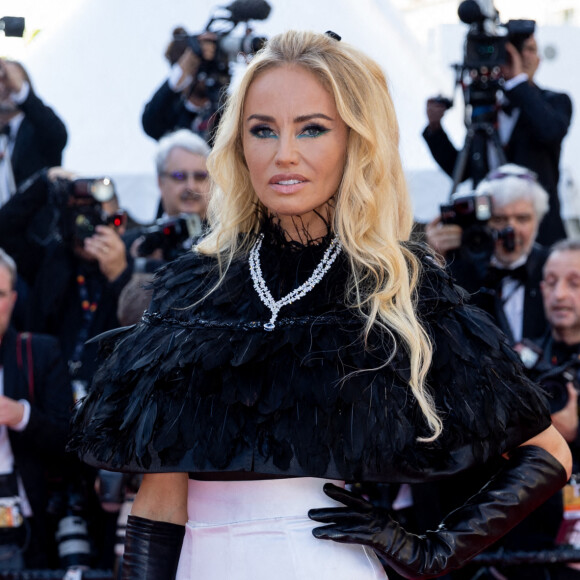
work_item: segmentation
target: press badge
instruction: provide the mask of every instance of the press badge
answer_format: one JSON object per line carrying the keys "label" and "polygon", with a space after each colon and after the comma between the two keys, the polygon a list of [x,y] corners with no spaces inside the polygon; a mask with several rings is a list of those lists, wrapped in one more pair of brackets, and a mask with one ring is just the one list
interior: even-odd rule
{"label": "press badge", "polygon": [[0,499],[0,528],[16,528],[21,526],[24,520],[21,508],[21,501],[19,497],[4,497]]}

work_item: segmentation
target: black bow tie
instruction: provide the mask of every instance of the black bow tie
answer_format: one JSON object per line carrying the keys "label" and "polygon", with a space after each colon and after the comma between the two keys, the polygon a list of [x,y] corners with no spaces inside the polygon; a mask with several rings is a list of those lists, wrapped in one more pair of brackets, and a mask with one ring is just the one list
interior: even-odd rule
{"label": "black bow tie", "polygon": [[11,128],[9,123],[8,123],[1,128],[0,129],[0,135],[5,135],[8,137],[10,137]]}
{"label": "black bow tie", "polygon": [[504,278],[509,278],[525,283],[528,276],[526,265],[524,264],[514,269],[498,268],[491,265],[488,269],[487,280],[488,286],[493,288],[498,286]]}
{"label": "black bow tie", "polygon": [[508,101],[506,101],[502,103],[501,108],[504,113],[510,117],[516,108],[513,104]]}

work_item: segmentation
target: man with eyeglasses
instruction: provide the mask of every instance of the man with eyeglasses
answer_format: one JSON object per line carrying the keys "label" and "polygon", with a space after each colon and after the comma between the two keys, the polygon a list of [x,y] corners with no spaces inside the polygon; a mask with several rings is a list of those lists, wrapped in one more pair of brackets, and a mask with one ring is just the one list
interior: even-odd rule
{"label": "man with eyeglasses", "polygon": [[[547,246],[567,236],[560,213],[560,201],[558,196],[559,168],[562,142],[570,126],[572,114],[572,102],[567,94],[540,88],[533,81],[540,62],[535,34],[507,43],[508,62],[501,67],[504,83],[502,93],[498,92],[497,111],[498,133],[507,161],[526,167],[537,173],[539,182],[549,194],[549,208],[539,227],[538,241]],[[443,129],[441,122],[447,107],[440,99],[429,99],[426,108],[428,123],[423,136],[435,160],[446,173],[452,176],[458,156],[458,152]],[[487,165],[491,171],[499,161],[493,158],[492,151],[488,151]],[[462,180],[471,177],[468,166]]]}
{"label": "man with eyeglasses", "polygon": [[171,231],[167,236],[163,236],[164,231],[170,231],[162,225],[172,227],[179,223],[191,223],[195,220],[196,225],[191,227],[192,232],[199,224],[204,225],[210,191],[210,180],[205,161],[211,149],[200,136],[187,129],[181,129],[160,139],[155,159],[160,198],[157,224],[129,232],[124,239],[135,262],[135,271],[154,271],[162,263],[191,248],[193,237],[189,235],[172,237]]}
{"label": "man with eyeglasses", "polygon": [[[542,270],[548,251],[536,242],[539,224],[548,209],[548,194],[538,182],[535,174],[523,167],[512,164],[506,164],[489,173],[478,186],[476,193],[490,195],[492,204],[492,214],[487,224],[495,239],[492,255],[477,255],[464,251],[463,244],[464,229],[456,224],[444,224],[439,216],[428,225],[425,231],[427,243],[447,260],[448,267],[456,282],[472,294],[472,301],[490,313],[513,345],[520,343],[523,338],[533,339],[543,334],[546,324],[540,289]],[[509,234],[510,244],[504,242]]]}

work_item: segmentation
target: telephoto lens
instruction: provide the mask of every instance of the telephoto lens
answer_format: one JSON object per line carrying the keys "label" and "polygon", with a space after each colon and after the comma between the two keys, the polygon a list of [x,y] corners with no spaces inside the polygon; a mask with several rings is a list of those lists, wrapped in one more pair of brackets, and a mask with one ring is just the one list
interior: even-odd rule
{"label": "telephoto lens", "polygon": [[62,518],[59,522],[56,537],[58,548],[59,559],[62,566],[66,569],[70,568],[87,569],[90,567],[91,555],[91,548],[87,525],[85,519],[78,515],[70,514]]}

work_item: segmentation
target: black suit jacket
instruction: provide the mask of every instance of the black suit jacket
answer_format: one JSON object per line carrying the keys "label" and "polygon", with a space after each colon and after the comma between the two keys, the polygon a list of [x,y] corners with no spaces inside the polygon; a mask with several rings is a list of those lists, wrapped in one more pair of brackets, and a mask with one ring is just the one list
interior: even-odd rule
{"label": "black suit jacket", "polygon": [[[489,313],[509,339],[512,344],[515,342],[504,312],[497,286],[490,283],[487,266],[483,268],[479,268],[463,256],[458,256],[455,260],[449,260],[448,267],[456,282],[470,293],[472,303]],[[540,288],[543,267],[549,253],[548,249],[538,244],[534,244],[525,265],[527,274],[525,285],[523,316],[522,337],[532,340],[546,332],[547,325]]]}
{"label": "black suit jacket", "polygon": [[173,91],[166,80],[155,93],[149,102],[145,105],[142,115],[142,126],[147,135],[157,140],[169,133],[184,128],[194,131],[208,142],[212,142],[219,119],[219,103],[214,102],[209,109],[200,113],[193,112],[186,108],[183,94]]}
{"label": "black suit jacket", "polygon": [[[132,275],[130,266],[115,280],[110,282],[102,275],[97,264],[88,262],[77,257],[69,246],[52,233],[45,243],[40,243],[30,231],[25,234],[30,223],[42,210],[50,207],[45,171],[40,173],[0,208],[0,244],[16,261],[19,274],[28,287],[28,295],[25,304],[18,300],[24,320],[24,329],[55,336],[60,340],[61,349],[66,360],[73,355],[83,321],[83,314],[76,275],[83,273],[93,296],[99,295],[98,305],[87,338],[119,326],[116,313],[119,294]],[[85,349],[82,354],[83,366],[81,379],[90,381],[96,363],[92,352]]]}
{"label": "black suit jacket", "polygon": [[[4,375],[4,395],[14,400],[27,399],[31,404],[30,420],[23,431],[8,430],[15,466],[20,475],[33,512],[31,544],[27,554],[27,564],[45,565],[45,521],[48,489],[47,474],[62,465],[73,399],[66,366],[57,339],[48,336],[33,334],[31,340],[34,385],[32,402],[29,389],[27,348],[25,344],[18,348],[16,331],[10,328],[3,337],[0,354]],[[18,365],[19,351],[22,355],[22,364]]]}
{"label": "black suit jacket", "polygon": [[25,116],[20,125],[15,138],[11,161],[15,182],[17,186],[37,171],[46,167],[60,166],[62,162],[62,153],[67,142],[67,131],[65,125],[52,109],[44,104],[31,88],[28,97],[19,107]]}
{"label": "black suit jacket", "polygon": [[[537,173],[539,181],[549,194],[550,204],[549,211],[540,224],[537,241],[546,246],[566,236],[560,213],[560,203],[558,195],[559,169],[561,145],[570,125],[572,114],[572,102],[567,94],[542,89],[530,83],[522,83],[506,93],[511,104],[520,109],[520,113],[508,143],[505,147],[505,153],[508,161],[528,168]],[[442,128],[431,132],[428,128],[422,133],[435,160],[445,172],[452,176],[458,153]],[[462,179],[471,177],[469,163]]]}

